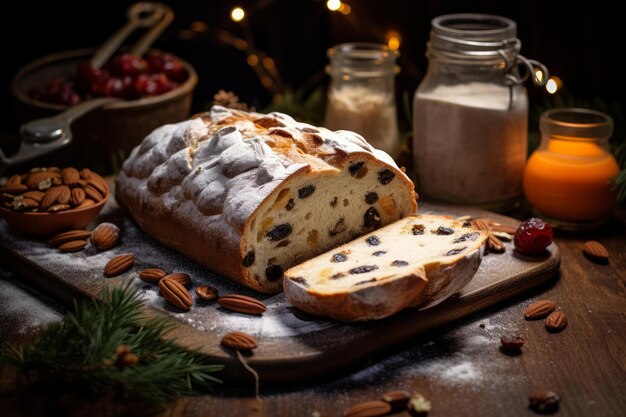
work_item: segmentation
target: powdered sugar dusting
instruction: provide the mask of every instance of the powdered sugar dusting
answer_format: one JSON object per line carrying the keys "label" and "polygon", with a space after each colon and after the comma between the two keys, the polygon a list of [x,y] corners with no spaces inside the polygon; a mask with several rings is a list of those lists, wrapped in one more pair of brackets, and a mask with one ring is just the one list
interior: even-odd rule
{"label": "powdered sugar dusting", "polygon": [[[282,293],[272,296],[261,294],[245,288],[217,275],[174,251],[157,244],[119,211],[114,200],[109,200],[104,208],[99,221],[107,221],[116,224],[122,231],[121,244],[107,251],[99,251],[89,243],[85,251],[73,253],[62,253],[48,246],[46,242],[29,238],[8,230],[6,223],[0,221],[0,238],[16,251],[52,274],[61,277],[71,286],[83,289],[90,293],[99,293],[105,286],[120,285],[130,281],[134,286],[139,288],[145,301],[148,305],[185,323],[200,331],[224,333],[236,330],[245,332],[260,338],[275,338],[306,334],[340,326],[339,323],[322,319],[301,320],[293,313],[293,309]],[[170,272],[180,272],[189,274],[195,285],[211,285],[217,288],[221,295],[234,293],[252,296],[263,301],[268,307],[268,311],[260,317],[230,312],[222,308],[215,302],[205,302],[197,297],[194,290],[189,291],[194,299],[194,306],[190,311],[186,312],[173,307],[159,294],[158,286],[139,280],[139,273],[143,268],[158,267]],[[119,277],[107,278],[103,275],[104,266],[112,257],[123,253],[132,253],[136,256],[135,266],[129,271]]]}
{"label": "powdered sugar dusting", "polygon": [[19,334],[23,334],[40,326],[62,320],[62,309],[54,303],[45,302],[34,296],[14,282],[2,279],[11,275],[9,271],[0,269],[0,309],[5,317],[11,317],[10,323],[4,320],[0,324],[0,335],[15,332]]}
{"label": "powdered sugar dusting", "polygon": [[[408,348],[367,367],[331,385],[328,389],[338,388],[348,380],[351,385],[379,383],[389,377],[391,369],[396,376],[395,379],[402,378],[409,380],[417,377],[435,381],[442,385],[465,389],[480,390],[486,384],[492,383],[496,375],[508,368],[508,361],[515,360],[499,352],[500,336],[516,329],[519,323],[505,320],[505,316],[496,314],[493,319],[486,319],[469,323],[447,332],[443,332],[432,340],[414,343]],[[508,380],[516,377],[506,374]]]}

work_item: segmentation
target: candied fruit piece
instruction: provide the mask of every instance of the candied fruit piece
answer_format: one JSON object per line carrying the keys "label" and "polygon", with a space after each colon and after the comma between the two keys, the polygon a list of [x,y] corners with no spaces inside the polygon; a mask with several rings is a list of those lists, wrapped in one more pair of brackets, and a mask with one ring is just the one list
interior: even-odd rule
{"label": "candied fruit piece", "polygon": [[537,254],[542,252],[553,242],[553,231],[551,226],[540,218],[533,217],[523,222],[518,228],[514,237],[514,244],[517,251],[523,254]]}

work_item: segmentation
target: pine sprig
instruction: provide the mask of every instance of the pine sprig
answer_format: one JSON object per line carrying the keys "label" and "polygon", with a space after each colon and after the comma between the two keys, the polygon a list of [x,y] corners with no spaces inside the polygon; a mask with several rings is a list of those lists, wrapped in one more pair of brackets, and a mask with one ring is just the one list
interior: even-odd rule
{"label": "pine sprig", "polygon": [[28,376],[32,383],[60,383],[86,387],[97,393],[108,392],[159,403],[167,402],[179,396],[198,395],[220,381],[211,374],[221,370],[223,366],[209,364],[201,354],[183,348],[164,338],[173,323],[164,318],[146,320],[142,312],[142,303],[137,290],[117,288],[104,292],[102,301],[94,300],[74,303],[74,311],[67,314],[62,322],[50,325],[37,334],[32,342],[19,347],[7,346],[1,357],[22,374]]}

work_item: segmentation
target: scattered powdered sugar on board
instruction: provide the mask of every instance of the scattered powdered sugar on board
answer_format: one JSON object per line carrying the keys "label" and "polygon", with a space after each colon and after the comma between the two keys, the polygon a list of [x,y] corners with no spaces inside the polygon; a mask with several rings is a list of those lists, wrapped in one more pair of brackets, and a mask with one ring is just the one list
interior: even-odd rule
{"label": "scattered powdered sugar on board", "polygon": [[[197,298],[193,292],[194,302],[198,308],[193,308],[188,312],[183,312],[170,306],[159,293],[158,287],[144,282],[137,278],[133,281],[134,285],[140,287],[143,298],[146,303],[157,310],[180,317],[181,321],[201,331],[215,331],[221,333],[233,331],[241,331],[259,338],[288,337],[304,334],[336,326],[336,322],[322,319],[316,320],[300,320],[293,313],[290,305],[282,294],[276,295],[265,299],[264,302],[271,307],[261,316],[243,314],[226,311],[214,302],[205,302]],[[208,311],[210,315],[210,320],[206,320]]]}
{"label": "scattered powdered sugar on board", "polygon": [[[97,222],[108,221],[117,224],[122,230],[121,244],[107,251],[100,252],[90,245],[84,251],[73,253],[60,253],[40,239],[33,239],[8,230],[6,223],[0,221],[0,243],[42,270],[48,271],[69,288],[76,288],[90,294],[97,294],[104,288],[130,283],[139,288],[148,305],[199,331],[216,334],[218,338],[229,331],[242,331],[261,339],[295,337],[313,341],[332,333],[332,340],[354,337],[359,332],[367,333],[367,326],[349,325],[300,313],[289,304],[283,294],[271,295],[261,294],[225,279],[174,251],[162,246],[145,234],[120,211],[112,198],[104,208]],[[487,323],[483,329],[476,328],[469,331],[454,330],[432,342],[421,343],[419,348],[399,353],[372,367],[367,367],[353,375],[355,382],[384,376],[390,368],[401,368],[405,376],[428,375],[451,384],[485,380],[489,370],[475,368],[475,357],[483,350],[496,350],[499,345],[499,323]],[[181,311],[168,303],[159,295],[158,286],[139,280],[139,271],[149,267],[158,267],[170,272],[189,273],[195,286],[205,284],[215,286],[221,295],[235,293],[255,297],[267,305],[268,309],[262,316],[252,316],[227,311],[214,302],[201,301],[196,295],[193,287],[191,291],[195,306],[188,312]],[[526,266],[522,261],[509,256],[486,256],[477,275],[464,291],[478,289],[493,282],[495,270],[516,269],[523,270]],[[106,278],[103,274],[103,269],[108,260],[121,253],[133,253],[136,257],[135,267],[118,277]],[[407,368],[406,363],[415,364]]]}
{"label": "scattered powdered sugar on board", "polygon": [[[84,251],[72,253],[61,253],[40,239],[33,239],[8,230],[6,222],[0,222],[0,239],[14,251],[27,258],[36,265],[56,276],[60,277],[71,286],[80,288],[91,294],[98,294],[104,286],[120,285],[129,282],[139,288],[148,305],[200,331],[216,332],[220,335],[232,331],[242,331],[259,338],[278,338],[306,334],[340,326],[337,322],[320,318],[303,320],[298,317],[282,293],[275,295],[260,294],[213,273],[207,269],[172,250],[164,247],[145,234],[118,208],[112,198],[107,203],[97,222],[109,221],[119,226],[122,231],[122,241],[118,246],[106,251],[99,251],[89,243]],[[194,300],[194,307],[186,313],[167,303],[159,293],[158,286],[139,280],[139,273],[143,268],[158,267],[170,272],[189,273],[195,286],[189,290]],[[235,293],[255,297],[267,305],[268,311],[259,317],[231,312],[222,308],[215,302],[206,302],[197,298],[194,288],[198,285],[211,285],[217,288],[220,295]],[[134,268],[118,277],[106,278],[103,274],[104,266],[112,257],[124,253],[133,253],[136,258]]]}
{"label": "scattered powdered sugar on board", "polygon": [[[0,268],[0,310],[5,318],[0,323],[0,335],[6,335],[13,333],[23,334],[40,326],[59,321],[63,318],[62,310],[59,306],[48,300],[44,301],[40,298],[46,298],[39,294],[33,297],[32,289],[26,290],[16,283],[7,279],[11,277],[10,272]],[[5,319],[10,316],[10,321]]]}
{"label": "scattered powdered sugar on board", "polygon": [[[329,385],[328,390],[339,389],[347,380],[352,384],[367,384],[376,383],[387,378],[392,374],[407,379],[418,377],[431,379],[443,385],[467,389],[479,389],[486,384],[492,384],[501,370],[504,373],[511,358],[499,352],[500,336],[517,327],[520,323],[508,322],[500,315],[496,315],[493,320],[486,319],[466,324],[448,332],[443,332],[432,340],[414,344],[408,348],[363,368],[343,379],[335,381]],[[509,380],[515,376],[501,374]],[[485,327],[479,327],[480,322]]]}

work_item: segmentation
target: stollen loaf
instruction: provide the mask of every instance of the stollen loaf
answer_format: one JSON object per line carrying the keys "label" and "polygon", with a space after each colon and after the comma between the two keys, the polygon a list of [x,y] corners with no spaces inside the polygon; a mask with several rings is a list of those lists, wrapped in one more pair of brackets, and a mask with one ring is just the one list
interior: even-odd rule
{"label": "stollen loaf", "polygon": [[417,210],[417,196],[412,183],[387,154],[373,148],[358,134],[347,131],[332,131],[296,121],[282,113],[260,114],[214,106],[209,112],[180,123],[162,126],[145,138],[124,163],[116,184],[116,199],[143,230],[161,243],[182,253],[222,275],[253,289],[267,293],[275,293],[281,291],[284,270],[364,234],[411,214]]}
{"label": "stollen loaf", "polygon": [[473,277],[479,266],[488,234],[476,228],[469,222],[458,221],[444,216],[430,215],[416,215],[407,217],[294,267],[286,271],[284,289],[289,302],[303,311],[344,321],[357,321],[379,319],[389,316],[408,306],[430,307],[444,300],[464,287]]}

